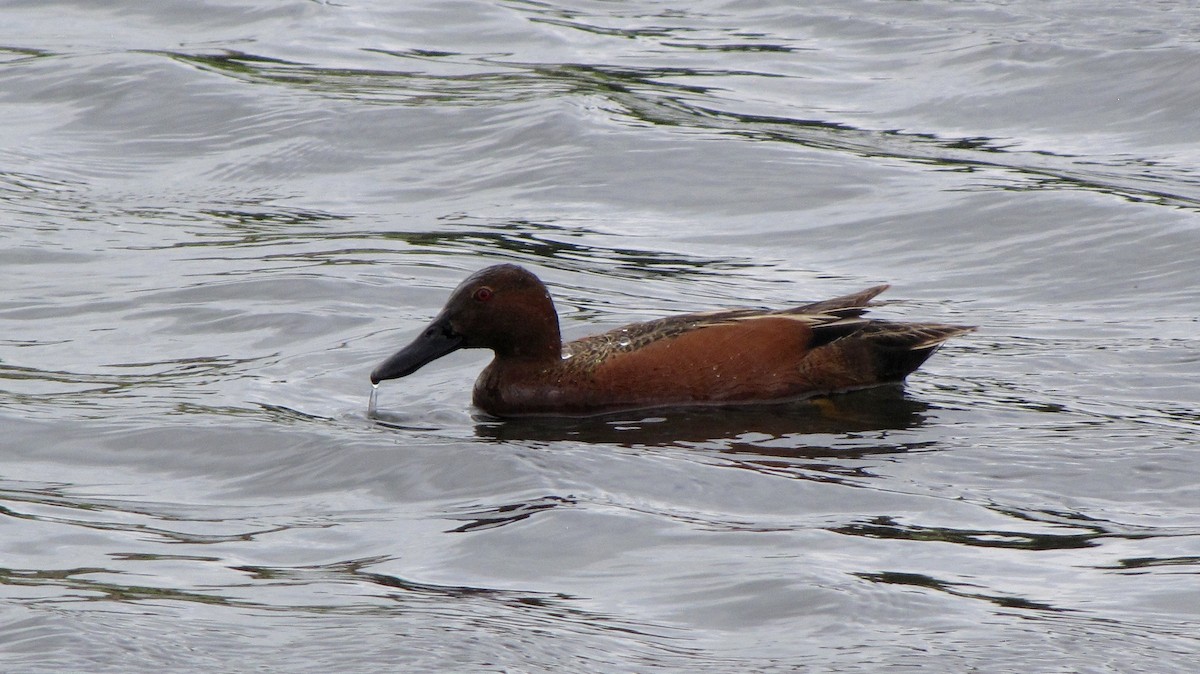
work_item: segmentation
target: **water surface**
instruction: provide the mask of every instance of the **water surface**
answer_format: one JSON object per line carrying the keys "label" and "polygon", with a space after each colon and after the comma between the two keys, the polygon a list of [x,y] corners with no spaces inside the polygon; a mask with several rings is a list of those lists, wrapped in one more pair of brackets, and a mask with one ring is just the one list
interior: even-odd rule
{"label": "water surface", "polygon": [[[510,2],[8,2],[0,35],[0,312],[0,661],[6,671],[226,671],[687,672],[882,671],[1191,671],[1200,652],[1199,344],[1200,251],[1200,11],[1185,2],[1118,8],[1089,3],[824,2],[550,3]],[[940,352],[904,386],[763,409],[646,412],[592,420],[496,422],[470,408],[470,386],[488,355],[459,352],[379,391],[378,415],[367,415],[370,368],[417,333],[466,274],[497,261],[527,264],[549,283],[570,338],[674,312],[733,306],[785,306],[891,282],[880,316],[979,325]]]}

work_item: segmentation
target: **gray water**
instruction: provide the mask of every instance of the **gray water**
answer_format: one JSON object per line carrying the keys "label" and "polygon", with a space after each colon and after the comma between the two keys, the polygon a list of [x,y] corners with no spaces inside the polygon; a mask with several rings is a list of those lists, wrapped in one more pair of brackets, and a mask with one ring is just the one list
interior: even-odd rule
{"label": "gray water", "polygon": [[[30,0],[0,3],[0,672],[784,672],[795,671],[1190,672],[1200,658],[1200,11],[1194,3],[1000,2],[535,2],[518,0],[119,2]],[[880,317],[976,324],[979,331],[946,345],[906,386],[755,410],[664,411],[582,421],[495,422],[470,407],[470,387],[488,354],[463,351],[380,389],[378,415],[367,415],[369,369],[417,333],[466,274],[497,261],[525,264],[548,281],[570,337],[676,312],[734,306],[785,306],[891,282]]]}

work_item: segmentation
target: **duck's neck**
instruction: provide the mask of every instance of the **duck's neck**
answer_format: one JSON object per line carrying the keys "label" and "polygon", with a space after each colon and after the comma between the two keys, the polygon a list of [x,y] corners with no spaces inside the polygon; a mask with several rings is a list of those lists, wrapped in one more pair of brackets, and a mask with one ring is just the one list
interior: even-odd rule
{"label": "duck's neck", "polygon": [[556,361],[561,360],[562,344],[558,315],[548,294],[543,299],[529,307],[530,311],[523,312],[519,320],[513,323],[508,339],[506,339],[494,349],[498,358],[509,360]]}
{"label": "duck's neck", "polygon": [[557,361],[561,359],[562,345],[559,329],[556,322],[551,330],[535,332],[531,331],[514,340],[507,349],[496,351],[497,356],[509,359],[520,360]]}

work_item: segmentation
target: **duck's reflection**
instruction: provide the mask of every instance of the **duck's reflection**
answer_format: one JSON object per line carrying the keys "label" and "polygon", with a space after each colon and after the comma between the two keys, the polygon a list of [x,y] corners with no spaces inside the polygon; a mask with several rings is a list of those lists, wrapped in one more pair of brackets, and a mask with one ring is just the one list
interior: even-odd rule
{"label": "duck's reflection", "polygon": [[476,434],[482,438],[500,441],[563,441],[617,445],[626,447],[693,446],[726,452],[785,457],[850,456],[912,449],[886,437],[889,432],[916,429],[926,421],[929,405],[906,396],[899,387],[882,387],[852,393],[774,405],[653,410],[586,418],[539,418],[498,420],[482,417],[477,419]]}
{"label": "duck's reflection", "polygon": [[[901,454],[930,444],[911,431],[924,425],[930,408],[927,404],[906,396],[900,387],[886,387],[777,405],[715,408],[666,409],[586,418],[537,418],[497,420],[480,416],[474,429],[478,437],[497,442],[531,443],[547,447],[593,444],[631,449],[638,453],[668,448],[701,461],[778,477],[863,486],[874,478],[870,462],[860,460],[871,455]],[[543,496],[529,501],[473,508],[455,516],[467,522],[452,531],[463,532],[502,526],[556,509],[578,505],[574,496]],[[713,522],[706,525],[742,529],[745,523]]]}

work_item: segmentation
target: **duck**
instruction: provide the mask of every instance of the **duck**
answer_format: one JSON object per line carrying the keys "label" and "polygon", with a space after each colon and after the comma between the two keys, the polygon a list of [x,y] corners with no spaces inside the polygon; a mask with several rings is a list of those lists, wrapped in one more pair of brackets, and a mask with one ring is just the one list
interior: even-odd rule
{"label": "duck", "polygon": [[682,314],[631,324],[563,344],[557,310],[546,285],[530,270],[515,264],[497,264],[473,273],[452,292],[444,308],[414,340],[378,365],[370,374],[371,384],[409,376],[431,362],[459,349],[490,349],[495,356],[478,377],[473,390],[473,405],[492,417],[562,416],[581,417],[655,408],[780,403],[902,382],[947,341],[976,329],[972,326],[888,321],[863,317],[872,299],[890,287],[882,284],[856,293],[779,310],[740,308]]}

